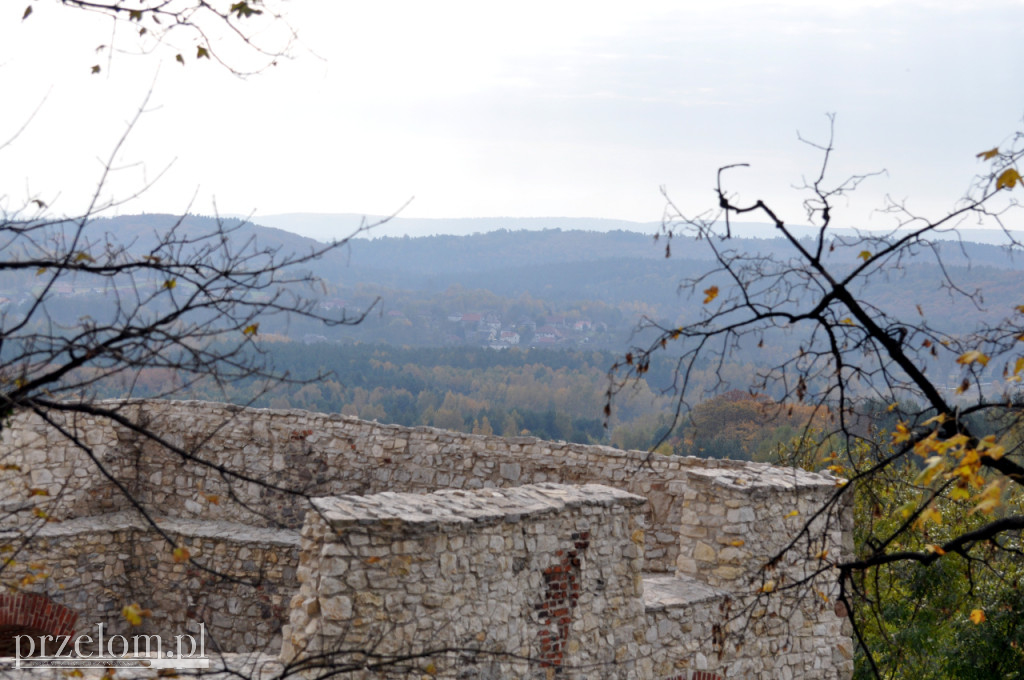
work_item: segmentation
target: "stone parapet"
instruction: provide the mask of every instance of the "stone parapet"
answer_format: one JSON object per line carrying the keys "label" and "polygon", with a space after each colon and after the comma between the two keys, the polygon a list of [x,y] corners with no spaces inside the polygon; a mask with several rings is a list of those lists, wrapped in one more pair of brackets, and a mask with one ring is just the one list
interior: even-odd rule
{"label": "stone parapet", "polygon": [[[154,612],[135,632],[191,629],[202,620],[216,649],[276,652],[286,622],[283,657],[300,662],[318,649],[365,670],[369,665],[461,677],[569,677],[692,680],[809,677],[843,680],[852,674],[850,627],[834,610],[835,576],[826,565],[852,551],[851,514],[844,498],[829,506],[839,482],[830,476],[746,462],[674,457],[523,437],[505,438],[381,424],[337,415],[255,409],[199,402],[130,401],[101,403],[170,444],[171,449],[99,416],[54,416],[54,423],[20,412],[5,425],[0,443],[0,547],[17,549],[17,557],[0,572],[2,583],[76,611],[79,627],[126,628],[120,608],[134,601]],[[132,507],[129,495],[157,522],[148,524]],[[186,548],[189,560],[175,559],[174,547]]]}
{"label": "stone parapet", "polygon": [[[155,517],[156,529],[136,513],[126,511],[41,525],[28,538],[23,532],[0,532],[0,545],[14,546],[16,555],[0,574],[0,583],[18,587],[21,592],[41,595],[78,613],[76,632],[93,632],[100,623],[111,634],[127,635],[196,632],[203,621],[211,650],[278,650],[287,604],[297,586],[296,573],[300,533],[226,523]],[[134,603],[154,614],[131,626],[121,608]],[[174,559],[173,547],[185,547],[193,561]]]}
{"label": "stone parapet", "polygon": [[403,658],[406,662],[375,677],[405,677],[411,668],[440,678],[471,677],[533,678],[552,673],[565,678],[635,678],[645,629],[642,595],[642,497],[597,484],[580,487],[544,484],[507,489],[438,492],[426,495],[386,493],[373,496],[317,499],[304,528],[299,574],[300,589],[293,601],[281,656],[285,662],[372,664],[382,659]]}
{"label": "stone parapet", "polygon": [[[684,496],[690,488],[728,488],[725,479],[745,480],[747,494],[758,494],[783,509],[818,491],[831,492],[836,481],[827,476],[751,462],[667,456],[594,445],[544,441],[531,437],[507,438],[459,433],[431,428],[379,424],[350,417],[293,410],[249,409],[205,402],[141,400],[111,403],[126,417],[143,424],[194,457],[236,474],[224,476],[99,419],[85,419],[77,424],[102,453],[109,469],[140,501],[162,515],[243,523],[249,525],[300,528],[310,496],[364,495],[391,491],[424,493],[444,488],[475,489],[553,482],[571,484],[597,483],[618,487],[649,499],[646,509],[645,561],[650,571],[676,571],[680,554],[679,527],[692,522],[684,512]],[[95,467],[51,427],[33,417],[19,416],[10,425],[11,440],[22,444],[18,460],[25,474],[44,477],[52,484],[51,496],[29,498],[60,519],[126,508],[123,496],[95,471]],[[13,498],[24,497],[25,480],[12,473],[8,476]],[[58,484],[70,475],[75,484],[62,490]],[[247,480],[263,480],[294,495]]]}

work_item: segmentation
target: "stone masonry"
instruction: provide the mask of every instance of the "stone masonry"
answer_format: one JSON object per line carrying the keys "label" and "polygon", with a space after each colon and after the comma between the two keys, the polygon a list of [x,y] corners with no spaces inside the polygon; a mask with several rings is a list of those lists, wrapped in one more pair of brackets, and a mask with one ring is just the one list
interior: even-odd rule
{"label": "stone masonry", "polygon": [[[88,452],[33,416],[19,414],[10,421],[0,442],[0,545],[16,545],[19,551],[0,579],[77,613],[78,627],[129,627],[119,612],[130,601],[152,609],[148,629],[205,625],[220,651],[261,651],[268,664],[307,664],[320,650],[354,665],[387,656],[391,670],[359,671],[365,677],[401,677],[409,669],[436,677],[645,678],[699,680],[726,678],[850,678],[853,648],[847,621],[836,614],[834,581],[825,565],[852,548],[849,510],[841,505],[813,520],[807,537],[769,564],[836,490],[835,478],[755,463],[661,456],[530,438],[504,438],[380,424],[337,415],[250,409],[208,402],[117,402],[121,415],[154,431],[180,451],[173,452],[96,416],[59,423],[80,438]],[[400,670],[395,659],[433,650]],[[176,561],[171,545],[187,548],[191,561]],[[121,487],[149,512],[141,517]],[[25,540],[32,521],[40,530]]]}
{"label": "stone masonry", "polygon": [[476,650],[472,664],[485,677],[544,677],[548,670],[589,669],[592,677],[627,677],[627,670],[636,670],[647,624],[644,618],[640,513],[630,511],[646,502],[640,497],[608,487],[543,484],[475,492],[448,490],[427,495],[397,494],[319,499],[304,528],[299,574],[301,584],[285,634],[282,660],[340,651],[341,661],[354,656],[345,650],[370,650],[377,655],[425,654],[439,676],[454,677],[467,651],[432,656],[431,649]]}

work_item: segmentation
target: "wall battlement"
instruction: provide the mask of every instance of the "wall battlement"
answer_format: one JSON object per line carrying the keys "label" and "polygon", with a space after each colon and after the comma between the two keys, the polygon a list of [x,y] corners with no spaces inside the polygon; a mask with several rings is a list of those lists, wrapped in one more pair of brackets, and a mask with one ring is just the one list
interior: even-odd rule
{"label": "wall battlement", "polygon": [[[502,677],[540,677],[557,667],[561,677],[684,678],[698,677],[851,677],[852,649],[847,623],[832,610],[835,585],[824,571],[800,591],[813,596],[765,595],[765,582],[790,583],[809,577],[819,565],[807,557],[826,551],[835,558],[851,548],[849,512],[841,511],[816,518],[810,535],[822,538],[792,551],[766,572],[763,568],[834,492],[836,481],[828,476],[752,463],[663,456],[525,437],[505,438],[379,424],[336,415],[254,409],[198,402],[117,401],[120,412],[184,450],[185,458],[97,417],[62,423],[90,447],[91,455],[182,542],[199,564],[209,563],[256,585],[216,583],[188,564],[174,563],[153,526],[142,523],[112,482],[96,473],[94,461],[53,429],[32,416],[18,414],[3,433],[2,462],[18,465],[21,473],[0,475],[0,493],[6,492],[8,539],[13,540],[21,503],[61,520],[30,547],[39,558],[61,566],[31,588],[77,611],[80,624],[91,627],[100,614],[114,626],[123,603],[141,601],[166,621],[212,623],[221,650],[278,649],[285,623],[283,659],[301,659],[306,649],[373,639],[373,629],[354,624],[384,618],[408,648],[443,630],[474,629],[471,640],[455,637],[448,641],[486,651]],[[470,664],[464,654],[446,677],[491,677],[482,656]],[[100,555],[98,573],[78,557],[88,549]],[[550,595],[563,585],[578,594],[571,604]],[[26,483],[50,494],[23,498]],[[249,480],[302,492],[292,495]],[[126,602],[110,602],[111,587]]]}

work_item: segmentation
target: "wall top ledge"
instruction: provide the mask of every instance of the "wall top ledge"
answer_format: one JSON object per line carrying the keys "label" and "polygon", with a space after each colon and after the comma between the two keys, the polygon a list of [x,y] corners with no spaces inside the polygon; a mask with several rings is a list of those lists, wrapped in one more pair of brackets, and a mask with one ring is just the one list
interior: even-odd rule
{"label": "wall top ledge", "polygon": [[742,467],[736,468],[709,467],[701,469],[696,467],[687,469],[692,478],[702,478],[713,484],[743,490],[766,489],[789,490],[809,488],[834,488],[842,481],[828,473],[814,473],[796,468],[787,468],[751,462]]}
{"label": "wall top ledge", "polygon": [[[298,547],[301,543],[300,533],[296,530],[259,527],[227,521],[192,519],[183,519],[154,515],[151,520],[164,532],[198,538],[206,538],[238,543],[246,542]],[[120,531],[132,531],[155,532],[154,526],[135,511],[120,511],[43,524],[31,529],[31,536],[43,539],[54,539],[91,533],[106,533]],[[27,530],[23,527],[15,529],[2,527],[0,531],[0,543],[25,540]]]}
{"label": "wall top ledge", "polygon": [[647,502],[645,498],[616,488],[595,484],[576,486],[551,483],[543,483],[518,487],[471,490],[445,489],[429,494],[420,494],[385,492],[368,496],[343,496],[312,499],[313,505],[329,525],[336,529],[384,522],[413,525],[423,528],[486,523],[516,522],[527,516],[538,516],[556,513],[568,508],[621,505],[636,508]]}

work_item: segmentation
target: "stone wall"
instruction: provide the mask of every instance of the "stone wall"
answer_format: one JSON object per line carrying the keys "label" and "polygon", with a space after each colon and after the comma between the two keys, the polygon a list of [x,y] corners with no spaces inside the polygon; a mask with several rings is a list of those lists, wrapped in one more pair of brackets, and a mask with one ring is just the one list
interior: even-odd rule
{"label": "stone wall", "polygon": [[644,580],[647,640],[644,650],[646,677],[685,680],[703,673],[709,678],[742,678],[746,680],[841,679],[851,677],[853,668],[853,645],[846,620],[835,616],[832,604],[809,597],[778,596],[758,597],[714,588],[688,578],[665,575],[648,575]]}
{"label": "stone wall", "polygon": [[[69,416],[53,415],[55,425],[27,412],[21,412],[4,424],[0,440],[0,528],[24,528],[38,518],[32,513],[36,508],[62,520],[114,512],[128,508],[128,502],[100,472],[100,465],[118,475],[122,475],[125,468],[124,462],[134,447],[132,435],[112,427],[107,419],[83,415]],[[66,437],[58,427],[79,439],[93,457]]]}
{"label": "stone wall", "polygon": [[[21,532],[0,532],[0,544],[16,547],[16,555],[0,574],[0,581],[23,592],[41,595],[78,613],[77,632],[93,631],[99,623],[111,634],[158,634],[170,632],[197,632],[200,620],[206,624],[207,643],[212,650],[278,650],[280,643],[280,630],[296,585],[299,532],[263,529],[224,523],[160,518],[161,535],[134,513],[123,512],[52,523],[37,528],[29,543]],[[122,607],[134,603],[154,612],[138,626],[131,626],[122,613]],[[187,561],[176,561],[168,538],[188,551],[203,568]]]}
{"label": "stone wall", "polygon": [[[0,514],[0,544],[18,542],[32,522],[50,519],[0,579],[11,584],[30,576],[24,590],[45,594],[81,613],[78,625],[125,625],[119,607],[134,601],[154,611],[151,627],[194,626],[201,619],[223,650],[277,649],[280,626],[291,618],[284,654],[331,639],[344,645],[378,635],[381,616],[408,641],[444,634],[451,645],[492,643],[501,596],[516,604],[501,636],[502,644],[548,669],[614,661],[633,664],[625,678],[797,677],[848,678],[852,670],[848,624],[834,612],[835,583],[823,560],[839,558],[851,549],[850,512],[840,503],[813,521],[809,538],[798,533],[810,516],[836,492],[836,480],[828,476],[752,463],[673,457],[522,437],[510,439],[373,423],[336,415],[252,409],[210,403],[133,401],[107,404],[172,445],[171,451],[98,417],[56,422],[89,449],[75,447],[51,424],[21,413],[2,431],[0,481],[6,512]],[[480,497],[500,503],[526,503],[517,487],[552,483],[611,486],[591,499],[563,502],[560,511],[505,512],[500,520],[468,521]],[[610,587],[607,572],[620,562],[639,574],[642,543],[644,583],[609,606],[600,594]],[[569,642],[607,630],[606,611],[617,622],[603,648],[612,656],[571,656],[588,644]],[[455,586],[435,593],[424,584],[453,572],[465,603],[457,607]],[[298,530],[306,519],[306,539],[332,546],[328,555],[307,544],[299,566]],[[166,536],[141,519],[118,486],[142,504]],[[177,563],[165,538],[190,550],[192,562]],[[593,512],[617,534],[594,540]],[[442,498],[447,511],[425,520],[419,511]],[[491,655],[496,668],[526,672],[521,664]],[[430,496],[404,496],[451,488],[485,492],[482,496],[453,491]],[[351,588],[351,593],[321,591],[324,573],[332,588]],[[767,564],[795,539],[793,551]],[[33,564],[53,565],[41,578]],[[580,613],[564,623],[564,610]],[[214,577],[224,572],[242,581]],[[559,490],[567,498],[580,491]]]}
{"label": "stone wall", "polygon": [[[646,500],[610,487],[546,484],[491,491],[443,491],[428,495],[397,494],[319,499],[303,530],[299,593],[295,598],[282,652],[283,661],[332,654],[329,663],[374,662],[394,656],[413,656],[407,665],[440,677],[544,677],[548,671],[566,677],[634,678],[645,626],[642,596],[642,519],[637,510]],[[391,668],[386,676],[403,676],[405,672]],[[348,654],[346,650],[369,650],[373,653]]]}
{"label": "stone wall", "polygon": [[[599,446],[545,441],[530,437],[505,438],[380,424],[349,417],[292,410],[245,409],[224,404],[138,401],[121,404],[122,414],[163,434],[168,441],[214,466],[237,474],[223,479],[214,469],[188,461],[134,435],[91,418],[80,423],[85,438],[93,441],[109,468],[145,504],[174,517],[236,522],[256,526],[299,527],[309,504],[304,499],[248,482],[245,478],[263,481],[310,496],[363,495],[387,491],[428,492],[442,488],[477,489],[549,482],[611,485],[648,498],[645,564],[650,571],[673,571],[680,567],[680,526],[693,523],[693,513],[717,514],[725,530],[739,526],[734,516],[742,509],[744,527],[770,525],[784,533],[758,531],[765,536],[749,554],[766,554],[769,543],[781,545],[790,525],[774,521],[797,507],[811,507],[834,490],[834,479],[798,470],[748,462],[663,456]],[[123,498],[53,429],[30,417],[19,417],[11,424],[14,442],[31,442],[30,452],[58,451],[57,460],[20,460],[33,477],[44,475],[53,481],[87,472],[92,486],[77,486],[47,500],[51,512],[59,517],[90,515],[97,509],[124,508]],[[713,501],[719,490],[727,492],[734,507]],[[695,544],[683,546],[683,559],[694,559]],[[703,543],[719,549],[715,539]],[[56,495],[58,482],[50,481]],[[736,558],[727,551],[724,560]]]}
{"label": "stone wall", "polygon": [[301,588],[292,601],[290,621],[285,630],[281,661],[309,666],[384,667],[354,674],[358,677],[398,678],[416,674],[445,678],[588,678],[709,679],[846,678],[852,669],[852,646],[841,619],[819,597],[802,598],[713,587],[686,576],[642,573],[643,498],[601,485],[571,486],[548,484],[471,492],[448,490],[426,495],[388,493],[318,499],[304,526],[299,573]]}

